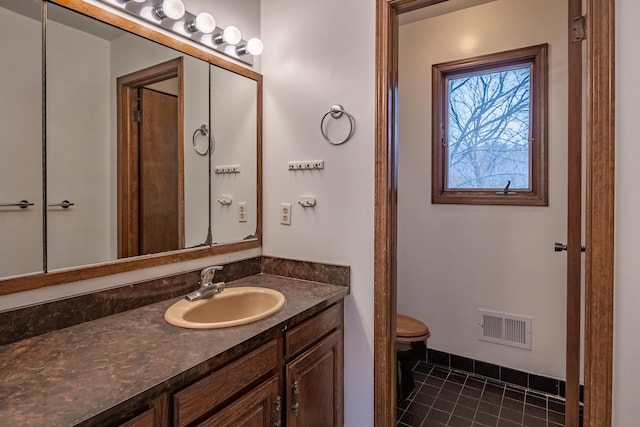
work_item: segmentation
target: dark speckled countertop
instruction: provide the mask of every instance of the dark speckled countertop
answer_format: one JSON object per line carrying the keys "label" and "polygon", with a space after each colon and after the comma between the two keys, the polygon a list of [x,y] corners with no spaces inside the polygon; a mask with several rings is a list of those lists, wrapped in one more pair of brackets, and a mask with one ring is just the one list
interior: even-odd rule
{"label": "dark speckled countertop", "polygon": [[169,389],[182,387],[197,379],[212,368],[232,359],[266,342],[279,334],[282,329],[301,321],[345,297],[349,291],[347,287],[263,274],[259,274],[230,282],[227,286],[261,286],[279,290],[287,297],[285,308],[270,317],[248,325],[222,329],[206,330],[184,329],[170,325],[164,319],[164,312],[176,299],[164,301],[19,341],[0,347],[0,425],[15,426],[57,426],[96,425],[117,416],[127,409],[145,404],[149,399]]}

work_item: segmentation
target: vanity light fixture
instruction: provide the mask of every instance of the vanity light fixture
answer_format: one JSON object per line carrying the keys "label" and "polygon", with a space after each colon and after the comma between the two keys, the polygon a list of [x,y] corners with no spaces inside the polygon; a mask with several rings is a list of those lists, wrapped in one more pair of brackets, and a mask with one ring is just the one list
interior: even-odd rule
{"label": "vanity light fixture", "polygon": [[249,54],[256,56],[262,54],[264,48],[263,43],[259,38],[250,38],[246,43],[239,45],[236,49],[236,53],[241,56]]}
{"label": "vanity light fixture", "polygon": [[177,20],[183,17],[186,10],[184,4],[181,0],[163,0],[161,4],[154,8],[154,14],[161,19],[169,18],[173,20]]}
{"label": "vanity light fixture", "polygon": [[210,14],[206,12],[202,12],[197,15],[193,20],[189,21],[186,25],[187,30],[192,33],[198,31],[204,34],[210,34],[215,30],[216,26],[216,22],[214,17]]}
{"label": "vanity light fixture", "polygon": [[253,58],[263,52],[263,42],[257,38],[252,38],[247,41],[243,40],[241,32],[236,26],[230,25],[223,28],[217,26],[216,20],[210,13],[204,12],[193,14],[186,10],[183,0],[99,0],[103,3],[134,16],[170,32],[176,36],[187,39],[206,48],[226,55],[249,65],[253,65]]}

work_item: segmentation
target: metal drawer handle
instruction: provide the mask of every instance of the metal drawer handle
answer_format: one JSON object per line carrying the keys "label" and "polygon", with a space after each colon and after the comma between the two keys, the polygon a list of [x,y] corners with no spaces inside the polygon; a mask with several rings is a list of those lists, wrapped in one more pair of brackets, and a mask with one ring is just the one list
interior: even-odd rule
{"label": "metal drawer handle", "polygon": [[275,409],[274,407],[275,415],[275,420],[273,424],[273,427],[281,427],[282,423],[282,407],[281,403],[282,400],[280,396],[277,396],[275,400]]}
{"label": "metal drawer handle", "polygon": [[300,391],[298,381],[294,381],[292,385],[293,397],[293,402],[291,406],[291,408],[293,411],[294,415],[298,415],[299,410],[299,406],[298,397]]}

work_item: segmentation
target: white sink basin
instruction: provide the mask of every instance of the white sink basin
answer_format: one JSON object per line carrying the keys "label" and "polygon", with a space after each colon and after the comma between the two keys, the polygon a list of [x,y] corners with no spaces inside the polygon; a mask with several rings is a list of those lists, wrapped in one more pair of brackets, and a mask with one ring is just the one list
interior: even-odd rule
{"label": "white sink basin", "polygon": [[237,287],[233,288],[226,288],[220,293],[206,298],[191,302],[186,300],[180,300],[167,309],[165,313],[165,320],[173,325],[186,328],[201,329],[209,329],[222,328],[247,324],[263,319],[279,311],[286,304],[286,299],[283,294],[278,291],[267,288],[255,287]]}

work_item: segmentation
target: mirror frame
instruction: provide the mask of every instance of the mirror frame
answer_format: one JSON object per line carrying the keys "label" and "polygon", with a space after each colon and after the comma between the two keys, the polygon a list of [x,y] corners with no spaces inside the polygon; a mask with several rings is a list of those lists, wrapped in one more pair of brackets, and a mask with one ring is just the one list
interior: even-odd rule
{"label": "mirror frame", "polygon": [[157,254],[140,256],[92,265],[67,268],[52,272],[35,273],[8,279],[0,279],[0,295],[4,295],[66,283],[89,279],[151,267],[181,262],[206,257],[261,247],[262,243],[262,101],[263,82],[261,74],[198,48],[172,37],[143,26],[133,21],[117,15],[107,10],[80,0],[42,0],[59,5],[173,49],[253,80],[257,82],[257,213],[256,240],[234,242],[201,248],[186,249]]}

